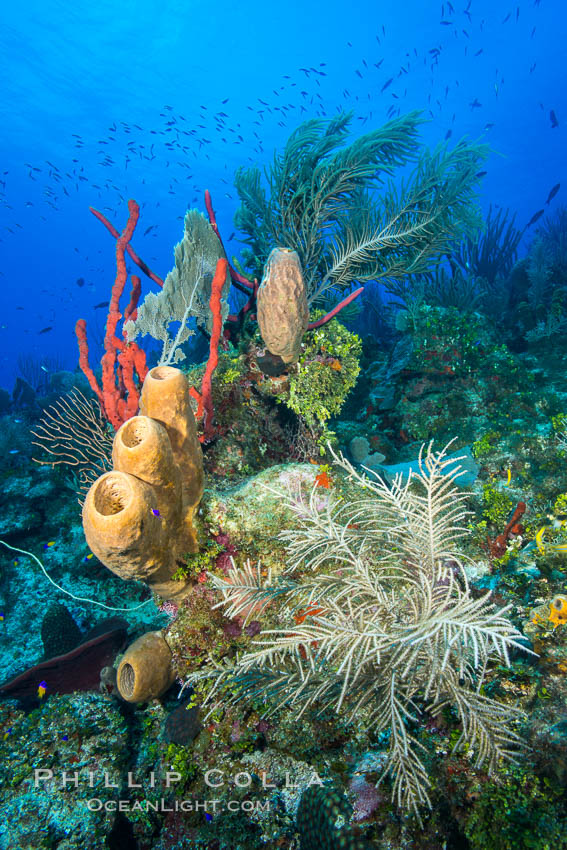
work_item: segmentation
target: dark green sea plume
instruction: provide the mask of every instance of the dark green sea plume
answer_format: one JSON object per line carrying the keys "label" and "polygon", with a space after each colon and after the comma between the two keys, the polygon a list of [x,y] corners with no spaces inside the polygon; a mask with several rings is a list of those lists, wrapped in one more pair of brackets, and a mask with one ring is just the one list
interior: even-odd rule
{"label": "dark green sea plume", "polygon": [[[245,233],[244,241],[249,247],[244,256],[250,272],[260,278],[270,250],[276,245],[298,251],[305,277],[309,303],[318,305],[329,289],[338,295],[354,283],[382,279],[391,292],[405,291],[411,284],[411,276],[428,270],[457,241],[474,231],[482,221],[474,198],[480,169],[489,152],[487,145],[460,140],[451,151],[445,143],[430,151],[419,146],[420,113],[416,111],[392,120],[345,146],[353,113],[343,113],[329,120],[315,119],[302,123],[291,135],[282,153],[275,154],[273,164],[265,171],[266,189],[259,168],[239,168],[234,181],[242,204],[235,216],[236,225]],[[407,179],[394,181],[397,171],[412,162],[417,164]]]}

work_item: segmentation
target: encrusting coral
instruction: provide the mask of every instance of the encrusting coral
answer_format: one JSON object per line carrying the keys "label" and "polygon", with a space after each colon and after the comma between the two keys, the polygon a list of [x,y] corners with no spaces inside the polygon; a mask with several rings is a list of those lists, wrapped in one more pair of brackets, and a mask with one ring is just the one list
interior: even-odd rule
{"label": "encrusting coral", "polygon": [[164,599],[181,599],[189,590],[191,585],[171,579],[187,553],[195,553],[198,548],[193,518],[203,492],[203,460],[190,401],[188,383],[182,372],[172,367],[157,367],[149,372],[144,382],[140,402],[141,414],[126,421],[116,433],[113,448],[113,470],[98,478],[88,492],[83,508],[83,526],[88,545],[100,561],[122,578],[144,581]]}

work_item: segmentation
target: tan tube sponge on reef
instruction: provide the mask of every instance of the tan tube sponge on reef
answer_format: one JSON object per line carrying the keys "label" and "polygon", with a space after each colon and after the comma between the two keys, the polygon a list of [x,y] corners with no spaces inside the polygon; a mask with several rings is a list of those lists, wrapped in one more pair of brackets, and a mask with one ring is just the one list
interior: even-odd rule
{"label": "tan tube sponge on reef", "polygon": [[175,673],[173,668],[171,651],[161,631],[147,633],[138,638],[126,651],[117,669],[117,688],[123,699],[129,702],[145,702],[162,695],[172,684],[175,678]]}
{"label": "tan tube sponge on reef", "polygon": [[190,584],[171,580],[173,575],[184,562],[184,555],[199,550],[192,518],[203,494],[203,460],[190,401],[187,380],[181,371],[172,367],[157,367],[148,373],[142,389],[140,408],[146,415],[138,415],[126,421],[116,433],[113,446],[113,470],[100,477],[89,490],[83,508],[83,527],[88,545],[97,558],[121,578],[143,581],[164,599],[181,599],[190,591]]}
{"label": "tan tube sponge on reef", "polygon": [[262,338],[270,354],[280,356],[285,364],[291,364],[297,360],[301,351],[301,342],[308,325],[309,315],[307,298],[303,274],[298,254],[288,248],[273,248],[267,260],[262,281],[257,293],[257,319]]}

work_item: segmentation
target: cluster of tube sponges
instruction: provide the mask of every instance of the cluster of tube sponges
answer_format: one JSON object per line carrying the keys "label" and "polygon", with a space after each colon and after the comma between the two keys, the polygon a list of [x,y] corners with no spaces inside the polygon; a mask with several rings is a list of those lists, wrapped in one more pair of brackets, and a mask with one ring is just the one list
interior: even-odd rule
{"label": "cluster of tube sponges", "polygon": [[149,372],[144,382],[140,399],[140,414],[129,419],[116,431],[112,453],[113,469],[97,479],[88,492],[83,507],[83,525],[88,546],[98,559],[121,578],[143,581],[163,599],[179,601],[190,591],[190,585],[172,579],[187,553],[196,553],[198,546],[193,519],[203,493],[203,459],[191,405],[187,380],[181,371],[172,367],[156,367]]}
{"label": "cluster of tube sponges", "polygon": [[[187,380],[181,371],[172,367],[156,367],[149,372],[144,382],[140,399],[140,413],[126,421],[115,434],[112,453],[113,469],[97,479],[88,492],[83,507],[83,525],[87,542],[91,550],[102,563],[121,578],[142,581],[162,598],[178,602],[191,591],[191,583],[172,579],[176,569],[185,563],[185,555],[199,550],[193,519],[203,493],[203,459],[191,405]],[[174,681],[172,654],[162,631],[145,633],[127,649],[118,667],[116,683],[121,696],[129,702],[147,701],[163,694]]]}

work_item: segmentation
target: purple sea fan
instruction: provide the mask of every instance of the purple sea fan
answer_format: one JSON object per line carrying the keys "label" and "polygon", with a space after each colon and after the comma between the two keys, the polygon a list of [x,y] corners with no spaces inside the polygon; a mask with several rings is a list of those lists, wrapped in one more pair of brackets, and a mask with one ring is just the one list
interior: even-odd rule
{"label": "purple sea fan", "polygon": [[242,618],[238,617],[230,621],[224,625],[223,630],[226,637],[231,638],[236,638],[241,636],[242,632]]}
{"label": "purple sea fan", "polygon": [[228,534],[221,531],[215,538],[216,543],[224,547],[224,551],[220,552],[216,559],[215,565],[217,569],[219,569],[223,571],[226,576],[233,568],[232,558],[234,558],[238,553],[238,551],[234,545],[230,543],[230,538]]}

